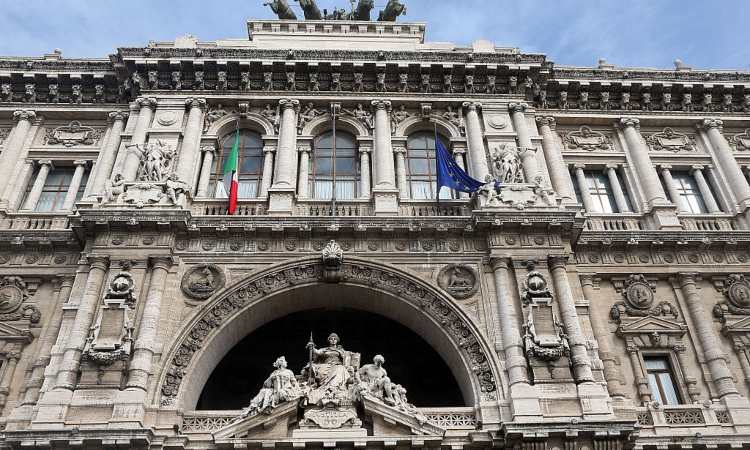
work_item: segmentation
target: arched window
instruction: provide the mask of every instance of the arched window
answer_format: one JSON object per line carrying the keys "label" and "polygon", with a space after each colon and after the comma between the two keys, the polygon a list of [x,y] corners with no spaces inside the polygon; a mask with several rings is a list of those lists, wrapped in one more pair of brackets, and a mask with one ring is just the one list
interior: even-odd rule
{"label": "arched window", "polygon": [[[240,130],[239,161],[239,181],[238,198],[257,198],[262,175],[263,165],[263,143],[260,134],[250,130]],[[235,131],[223,137],[221,144],[221,154],[214,162],[212,173],[213,183],[215,187],[214,194],[215,198],[225,198],[229,195],[225,190],[223,183],[223,171],[225,159],[230,153],[235,141]]]}
{"label": "arched window", "polygon": [[[408,137],[407,144],[406,166],[407,180],[410,192],[410,198],[415,199],[435,199],[437,192],[437,180],[435,146],[435,132],[415,132]],[[443,199],[450,199],[455,198],[455,192],[446,188],[442,188],[440,198]],[[448,149],[447,141],[443,136],[437,135],[441,143]]]}
{"label": "arched window", "polygon": [[[356,139],[352,134],[337,130],[335,144],[335,156],[336,200],[354,199],[358,197],[358,183],[360,179]],[[310,160],[310,194],[312,198],[321,199],[331,199],[333,191],[334,167],[334,157],[333,132],[327,132],[318,136],[314,142],[313,154]]]}

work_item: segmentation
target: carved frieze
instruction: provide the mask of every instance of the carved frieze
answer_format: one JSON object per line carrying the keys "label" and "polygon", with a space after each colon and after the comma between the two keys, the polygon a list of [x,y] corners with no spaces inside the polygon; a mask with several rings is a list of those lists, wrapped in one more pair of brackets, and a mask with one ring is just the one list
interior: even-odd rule
{"label": "carved frieze", "polygon": [[82,125],[77,121],[72,121],[67,125],[45,130],[44,141],[44,145],[62,145],[66,147],[73,147],[79,145],[91,146],[98,144],[103,134],[103,130]]}
{"label": "carved frieze", "polygon": [[181,283],[181,290],[187,297],[197,300],[205,300],[219,290],[223,288],[226,279],[223,270],[219,267],[213,264],[200,264],[187,271],[183,277]]}
{"label": "carved frieze", "polygon": [[441,269],[437,277],[438,285],[457,299],[467,299],[474,295],[477,291],[479,286],[478,281],[478,275],[474,269],[466,265],[450,264]]}
{"label": "carved frieze", "polygon": [[661,152],[671,151],[675,153],[682,152],[693,152],[697,151],[694,137],[676,131],[671,128],[667,127],[663,131],[649,135],[645,137],[647,144],[652,151]]}
{"label": "carved frieze", "polygon": [[[728,138],[730,144],[735,151],[750,151],[750,129],[746,129],[743,133],[737,134],[732,136]],[[0,143],[2,143],[2,136],[0,130]]]}
{"label": "carved frieze", "polygon": [[615,151],[611,138],[607,135],[599,131],[595,131],[587,126],[582,126],[577,131],[573,131],[563,134],[562,139],[566,149],[577,151],[581,150],[588,151]]}

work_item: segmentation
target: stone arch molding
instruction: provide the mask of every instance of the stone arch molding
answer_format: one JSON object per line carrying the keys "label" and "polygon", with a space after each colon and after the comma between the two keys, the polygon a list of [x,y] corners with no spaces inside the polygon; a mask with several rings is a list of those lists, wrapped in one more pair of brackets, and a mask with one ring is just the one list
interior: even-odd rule
{"label": "stone arch molding", "polygon": [[464,137],[456,126],[449,121],[437,115],[430,115],[428,119],[418,116],[413,116],[409,117],[395,127],[394,138],[406,138],[412,133],[420,131],[433,131],[435,126],[437,126],[438,131],[445,135],[448,139],[463,139]]}
{"label": "stone arch molding", "polygon": [[[330,114],[326,113],[326,114],[316,118],[307,123],[301,131],[301,136],[316,136],[332,129],[332,118]],[[339,129],[343,129],[355,135],[355,137],[371,137],[370,130],[360,121],[344,115],[337,115],[336,120],[339,125]]]}
{"label": "stone arch molding", "polygon": [[239,117],[240,123],[240,128],[247,128],[252,129],[264,135],[272,136],[276,134],[273,123],[261,115],[256,113],[246,113],[241,115],[230,113],[214,122],[208,130],[206,135],[222,137],[235,130],[235,123]]}
{"label": "stone arch molding", "polygon": [[[424,319],[428,319],[448,341],[460,360],[463,371],[461,376],[469,386],[462,386],[465,394],[469,393],[475,406],[485,402],[493,402],[504,397],[501,375],[496,373],[497,363],[492,352],[479,331],[466,314],[455,304],[446,293],[396,268],[382,264],[349,257],[341,266],[342,284],[355,287],[377,290],[405,303]],[[223,328],[239,316],[284,291],[324,283],[323,266],[318,258],[308,258],[282,263],[252,276],[227,289],[208,304],[182,331],[172,347],[159,381],[158,402],[162,407],[190,408],[183,379],[188,378],[203,354],[203,350],[219,337]]]}

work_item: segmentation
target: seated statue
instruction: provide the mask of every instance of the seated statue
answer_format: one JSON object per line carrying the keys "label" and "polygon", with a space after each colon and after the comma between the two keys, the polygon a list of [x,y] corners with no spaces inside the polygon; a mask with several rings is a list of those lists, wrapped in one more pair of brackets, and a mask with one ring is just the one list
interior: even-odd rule
{"label": "seated statue", "polygon": [[383,365],[385,361],[383,355],[376,355],[373,359],[373,363],[365,365],[359,370],[358,375],[360,382],[361,394],[366,395],[373,396],[386,403],[393,405],[396,401],[392,395],[393,393],[391,379],[387,376],[387,372]]}
{"label": "seated statue", "polygon": [[241,417],[245,417],[261,413],[270,414],[273,409],[280,404],[289,401],[295,400],[301,396],[301,391],[293,371],[287,369],[287,363],[285,357],[281,356],[275,361],[273,365],[275,369],[264,383],[262,388],[258,394],[251,400],[250,406],[243,410]]}
{"label": "seated statue", "polygon": [[308,343],[307,347],[311,352],[311,367],[307,369],[312,371],[312,376],[318,389],[335,390],[343,390],[352,378],[352,374],[353,370],[349,366],[351,362],[351,353],[343,349],[339,342],[339,338],[336,333],[332,333],[328,338],[329,346],[319,349],[315,349],[313,341]]}

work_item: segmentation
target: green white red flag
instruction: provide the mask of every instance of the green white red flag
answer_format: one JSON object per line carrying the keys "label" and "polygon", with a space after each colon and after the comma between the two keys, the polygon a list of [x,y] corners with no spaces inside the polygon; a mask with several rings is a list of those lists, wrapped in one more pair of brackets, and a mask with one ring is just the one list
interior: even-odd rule
{"label": "green white red flag", "polygon": [[240,134],[239,129],[237,129],[234,143],[232,147],[231,151],[225,160],[223,171],[225,193],[227,191],[229,200],[228,207],[228,214],[233,215],[237,209],[238,191],[239,184],[238,177],[239,156]]}

